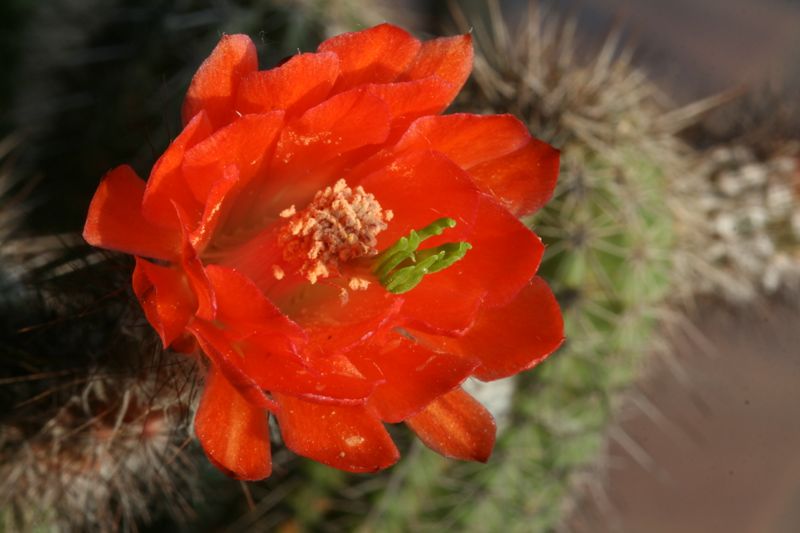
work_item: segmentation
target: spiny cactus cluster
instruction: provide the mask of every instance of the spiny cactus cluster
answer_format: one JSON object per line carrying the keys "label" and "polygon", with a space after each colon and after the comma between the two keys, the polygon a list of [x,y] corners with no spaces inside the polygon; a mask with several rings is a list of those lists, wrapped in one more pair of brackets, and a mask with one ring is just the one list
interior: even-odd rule
{"label": "spiny cactus cluster", "polygon": [[15,415],[5,417],[0,427],[0,497],[6,531],[29,531],[36,526],[64,530],[135,530],[138,523],[151,521],[158,513],[169,512],[179,520],[193,514],[192,507],[197,495],[194,458],[182,452],[190,437],[186,424],[194,390],[194,376],[191,362],[163,355],[166,361],[155,358],[142,362],[141,377],[126,370],[98,370],[88,376],[84,371],[38,372],[4,380],[3,386],[8,387],[14,380],[48,382],[48,386],[32,397],[16,396]]}
{"label": "spiny cactus cluster", "polygon": [[187,421],[194,394],[194,362],[160,352],[131,307],[113,261],[92,272],[88,266],[95,258],[84,248],[68,249],[65,239],[20,237],[20,219],[25,210],[19,181],[10,167],[0,177],[0,216],[3,222],[0,237],[0,273],[4,290],[0,302],[0,364],[3,368],[0,389],[0,528],[6,531],[30,531],[37,527],[65,531],[135,529],[137,521],[153,517],[155,499],[164,503],[162,510],[181,516],[189,511],[188,502],[195,498],[192,463],[181,450],[188,441]]}
{"label": "spiny cactus cluster", "polygon": [[700,155],[695,170],[676,183],[683,201],[677,219],[684,242],[676,276],[686,281],[686,287],[694,295],[716,295],[736,304],[751,302],[762,295],[800,287],[800,147],[787,143],[769,156],[762,157],[747,143],[736,143],[715,147]]}

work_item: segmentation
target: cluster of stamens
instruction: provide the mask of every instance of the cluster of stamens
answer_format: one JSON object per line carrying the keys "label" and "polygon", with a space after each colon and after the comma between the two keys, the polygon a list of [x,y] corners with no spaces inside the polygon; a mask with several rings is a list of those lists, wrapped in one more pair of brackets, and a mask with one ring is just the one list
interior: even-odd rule
{"label": "cluster of stamens", "polygon": [[[279,215],[288,221],[280,231],[278,239],[283,251],[283,258],[288,264],[297,265],[298,272],[313,284],[319,280],[337,274],[340,265],[357,258],[376,255],[377,235],[386,228],[393,215],[391,210],[383,210],[373,195],[365,192],[361,186],[351,188],[341,178],[334,186],[318,191],[308,206],[298,212],[293,204]],[[352,290],[365,289],[368,281],[354,277],[349,284]],[[280,280],[284,275],[282,269],[273,267],[275,277]]]}

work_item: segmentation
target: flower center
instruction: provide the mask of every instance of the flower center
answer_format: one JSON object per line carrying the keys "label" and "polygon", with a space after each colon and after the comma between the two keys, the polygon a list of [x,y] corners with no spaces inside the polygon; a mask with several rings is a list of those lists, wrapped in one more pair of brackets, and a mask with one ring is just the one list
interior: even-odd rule
{"label": "flower center", "polygon": [[[296,211],[294,204],[279,214],[288,221],[279,232],[278,241],[282,249],[283,258],[288,264],[296,265],[299,273],[313,284],[320,279],[338,274],[340,265],[353,259],[376,255],[377,235],[386,228],[393,215],[392,211],[383,209],[372,194],[366,193],[360,185],[353,189],[347,185],[344,179],[340,179],[333,187],[329,186],[317,192],[309,205],[301,211]],[[284,276],[280,267],[273,267],[275,277],[279,279]]]}

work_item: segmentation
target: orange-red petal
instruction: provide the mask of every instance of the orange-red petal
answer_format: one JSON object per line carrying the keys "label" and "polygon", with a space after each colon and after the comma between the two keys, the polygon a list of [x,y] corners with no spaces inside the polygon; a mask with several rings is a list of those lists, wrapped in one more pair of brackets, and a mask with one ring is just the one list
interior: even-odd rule
{"label": "orange-red petal", "polygon": [[440,273],[441,278],[448,277],[453,278],[454,284],[462,286],[462,290],[473,286],[482,288],[485,292],[484,305],[490,307],[506,304],[523,288],[536,273],[544,252],[544,246],[539,238],[529,229],[492,198],[482,194],[475,224],[475,229],[468,239],[472,247],[463,259]]}
{"label": "orange-red petal", "polygon": [[259,169],[264,158],[270,154],[283,124],[284,111],[273,111],[268,113],[245,115],[197,144],[186,152],[182,168],[186,180],[196,200],[205,206],[210,192],[216,182],[222,177],[227,166],[235,165],[239,172],[239,179],[245,182],[252,178]]}
{"label": "orange-red petal", "polygon": [[310,402],[282,394],[275,394],[280,406],[277,416],[283,438],[287,447],[298,454],[349,472],[373,472],[392,466],[399,458],[399,453],[391,438],[381,422],[370,410],[362,406],[328,405]]}
{"label": "orange-red petal", "polygon": [[[396,158],[380,170],[371,174],[361,181],[361,185],[376,197],[382,207],[393,212],[394,217],[389,227],[378,236],[378,250],[385,250],[413,229],[421,229],[441,217],[451,217],[458,223],[455,227],[424,242],[422,248],[434,247],[444,243],[466,240],[472,233],[481,195],[464,171],[442,155],[434,152],[420,151]],[[452,276],[444,276],[446,270],[425,277],[417,287],[403,295],[406,301],[401,313],[413,326],[439,333],[460,333],[470,326],[487,288],[478,284],[464,285]]]}
{"label": "orange-red petal", "polygon": [[379,98],[362,88],[335,95],[307,111],[283,130],[265,180],[258,193],[260,198],[256,203],[262,211],[276,215],[282,210],[293,204],[300,206],[307,204],[316,192],[346,176],[344,172],[360,149],[365,149],[383,142],[388,136],[390,129],[390,115],[386,104]]}
{"label": "orange-red petal", "polygon": [[396,152],[419,149],[435,150],[442,153],[463,169],[468,170],[476,165],[510,153],[526,145],[530,138],[527,127],[512,115],[490,115],[452,114],[423,117],[414,122],[395,147]]}
{"label": "orange-red petal", "polygon": [[467,357],[445,353],[436,353],[421,345],[395,334],[380,339],[358,347],[349,357],[365,375],[385,379],[375,390],[369,400],[369,405],[378,413],[382,420],[392,423],[400,422],[417,413],[436,398],[448,392],[461,384],[478,364],[477,360]]}
{"label": "orange-red petal", "polygon": [[234,269],[217,265],[208,265],[205,270],[209,280],[217,296],[218,308],[217,320],[234,327],[238,326],[248,328],[258,326],[263,328],[270,324],[270,331],[281,330],[293,337],[305,338],[302,330],[283,315],[277,307],[265,297],[258,288],[251,280]]}
{"label": "orange-red petal", "polygon": [[419,117],[441,113],[451,101],[453,96],[453,84],[437,76],[431,76],[417,80],[391,83],[366,85],[368,92],[377,96],[387,104],[391,119],[391,131],[390,140],[402,135],[413,121]]}
{"label": "orange-red petal", "polygon": [[407,70],[398,80],[414,80],[436,76],[448,82],[451,87],[446,106],[454,99],[468,78],[472,68],[473,56],[472,38],[470,34],[433,39],[423,43],[416,57]]}
{"label": "orange-red petal", "polygon": [[169,259],[178,255],[180,239],[179,233],[161,228],[150,223],[142,214],[142,200],[145,188],[145,182],[139,178],[130,166],[122,165],[108,172],[103,178],[91,202],[83,232],[84,239],[91,245],[147,257],[162,259]]}
{"label": "orange-red petal", "polygon": [[256,49],[251,39],[247,35],[236,34],[223,36],[211,54],[199,67],[192,80],[183,105],[182,113],[184,124],[188,123],[199,111],[205,111],[211,123],[215,129],[223,126],[233,120],[235,113],[235,98],[237,89],[242,77],[258,69],[258,63]]}
{"label": "orange-red petal", "polygon": [[274,404],[263,392],[283,393],[327,404],[357,405],[365,403],[377,384],[358,375],[344,373],[340,361],[330,358],[309,364],[293,352],[286,339],[276,335],[251,334],[245,340],[233,338],[225,331],[205,321],[193,321],[189,327],[203,350],[213,363],[250,403],[274,411]]}
{"label": "orange-red petal", "polygon": [[254,388],[290,394],[320,401],[340,403],[364,403],[376,386],[375,380],[367,380],[353,367],[349,367],[331,354],[305,353],[305,332],[281,313],[259,290],[252,282],[232,269],[212,265],[206,269],[217,296],[218,309],[215,324],[195,320],[190,328],[206,352],[223,371],[230,374],[230,378],[244,393]]}
{"label": "orange-red petal", "polygon": [[274,110],[284,110],[289,114],[301,112],[322,102],[332,88],[339,74],[339,60],[336,54],[329,52],[307,53],[295,55],[285,63],[273,69],[251,73],[242,78],[238,91],[236,108],[241,114],[262,113]]}
{"label": "orange-red petal", "polygon": [[482,380],[493,380],[514,375],[536,365],[557,349],[564,339],[562,318],[558,304],[548,286],[541,278],[535,277],[512,301],[503,307],[483,310],[469,332],[457,341],[464,353],[468,353],[480,360],[481,364],[472,374]]}
{"label": "orange-red petal", "polygon": [[211,186],[200,221],[190,235],[190,241],[195,250],[202,252],[212,239],[217,228],[231,207],[236,198],[240,181],[239,169],[234,165],[229,165],[224,168],[223,172]]}
{"label": "orange-red petal", "polygon": [[268,415],[263,409],[253,406],[244,398],[237,391],[218,370],[212,366],[209,370],[202,398],[194,422],[196,435],[211,462],[229,475],[238,479],[254,481],[268,477],[271,472],[271,456],[269,434]]}
{"label": "orange-red petal", "polygon": [[325,290],[327,297],[316,299],[313,305],[306,306],[296,318],[298,322],[308,333],[312,344],[325,354],[345,353],[358,344],[392,326],[403,304],[403,298],[389,293],[376,282],[372,282],[365,290],[350,291],[346,301],[342,301],[339,287]]}
{"label": "orange-red petal", "polygon": [[187,282],[185,274],[177,268],[156,265],[137,256],[132,282],[133,289],[143,309],[148,320],[158,333],[165,348],[180,336],[197,308],[197,299]]}
{"label": "orange-red petal", "polygon": [[511,153],[476,165],[469,169],[470,174],[478,185],[485,191],[490,192],[495,196],[516,216],[522,216],[536,211],[546,204],[553,194],[558,176],[560,152],[546,143],[532,137],[526,145]]}
{"label": "orange-red petal", "polygon": [[445,242],[456,240],[472,231],[481,194],[464,171],[440,154],[428,151],[418,151],[384,161],[384,166],[366,177],[360,183],[364,189],[374,195],[384,210],[392,210],[394,217],[387,229],[379,234],[377,248],[382,250],[394,244],[400,237],[407,236],[412,229],[421,229],[441,217],[450,217],[457,221],[456,227],[445,231],[443,235],[426,240],[422,248],[432,247]]}
{"label": "orange-red petal", "polygon": [[495,197],[516,216],[532,212],[542,206],[552,195],[559,169],[559,152],[547,144],[531,138],[525,125],[511,115],[495,115],[483,116],[466,114],[422,117],[413,123],[394,148],[396,152],[418,149],[431,149],[442,153],[468,172],[477,185],[485,192]]}
{"label": "orange-red petal", "polygon": [[385,83],[393,81],[408,68],[420,50],[420,42],[403,29],[389,24],[382,24],[362,31],[341,34],[324,41],[318,48],[318,52],[333,52],[339,57],[341,72],[334,89],[335,93],[366,83]]}
{"label": "orange-red petal", "polygon": [[190,225],[194,225],[201,215],[203,206],[193,196],[181,171],[185,152],[214,132],[205,112],[201,111],[187,124],[154,165],[147,183],[142,204],[142,210],[145,217],[154,223],[175,230],[180,230],[180,223],[177,216],[175,205],[179,206]]}
{"label": "orange-red petal", "polygon": [[494,446],[496,435],[496,427],[493,417],[483,406],[467,393],[458,388],[434,400],[421,412],[409,418],[406,422],[426,446],[445,456],[464,460],[487,461]]}

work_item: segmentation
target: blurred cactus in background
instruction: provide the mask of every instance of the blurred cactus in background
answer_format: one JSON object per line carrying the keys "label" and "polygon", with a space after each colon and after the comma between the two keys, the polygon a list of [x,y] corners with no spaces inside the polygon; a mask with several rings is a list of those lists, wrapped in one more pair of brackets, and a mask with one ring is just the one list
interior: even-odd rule
{"label": "blurred cactus in background", "polygon": [[464,464],[443,458],[391,430],[405,457],[396,467],[375,476],[351,475],[275,450],[273,477],[248,488],[205,471],[190,430],[198,369],[193,359],[161,351],[128,288],[131,265],[119,257],[88,250],[76,234],[97,181],[116,161],[132,161],[143,176],[179,128],[180,99],[192,73],[223,31],[253,35],[265,66],[301,50],[311,50],[326,36],[390,20],[420,34],[443,31],[420,7],[398,10],[398,4],[332,0],[98,2],[53,0],[39,4],[14,2],[20,45],[2,48],[19,81],[0,87],[13,98],[13,111],[1,117],[0,170],[0,380],[0,515],[8,530],[142,529],[148,522],[171,531],[186,520],[193,531],[216,527],[328,531],[553,531],[574,502],[570,488],[600,471],[603,442],[620,395],[638,375],[644,356],[662,347],[658,328],[698,295],[718,293],[738,303],[800,283],[800,150],[787,142],[764,148],[742,138],[695,153],[678,136],[711,102],[676,109],[631,62],[631,51],[612,34],[600,48],[582,47],[574,20],[561,20],[531,6],[518,28],[508,26],[496,2],[478,2],[476,10],[453,11],[459,31],[473,30],[476,52],[474,74],[455,108],[476,113],[512,113],[526,122],[533,134],[562,150],[562,170],[554,201],[528,222],[548,245],[541,272],[559,296],[566,320],[568,343],[545,365],[516,379],[469,386],[498,417],[502,433],[489,465]]}

